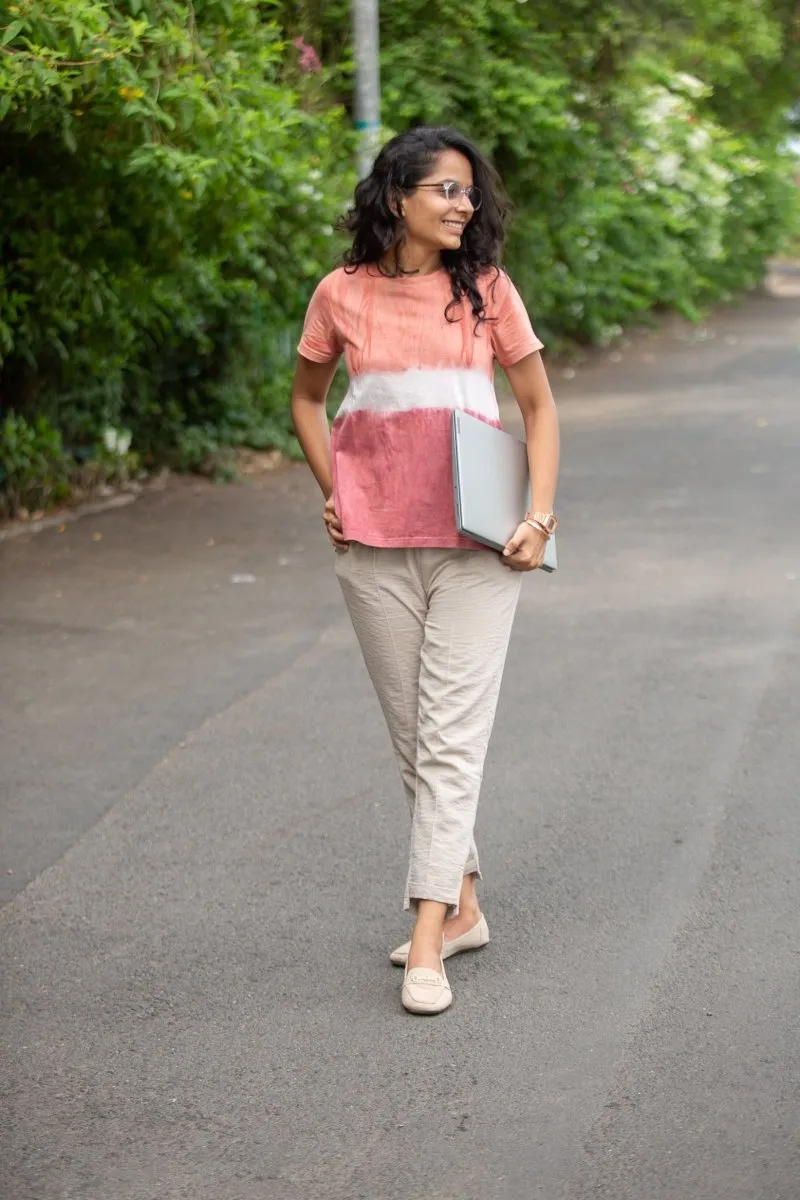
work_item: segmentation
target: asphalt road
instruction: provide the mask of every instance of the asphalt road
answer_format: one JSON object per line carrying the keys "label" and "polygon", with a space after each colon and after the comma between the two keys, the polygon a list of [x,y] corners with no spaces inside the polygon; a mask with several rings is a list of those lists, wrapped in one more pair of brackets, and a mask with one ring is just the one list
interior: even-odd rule
{"label": "asphalt road", "polygon": [[303,468],[281,470],[246,486],[220,489],[185,481],[122,509],[0,544],[2,859],[3,1052],[0,1180],[5,1200],[797,1200],[800,1196],[800,303],[787,286],[782,297],[757,296],[701,328],[639,338],[568,382],[555,375],[565,431],[558,575],[525,580],[478,818],[491,946],[448,964],[456,1003],[435,1020],[407,1016],[387,953],[407,932],[402,902],[408,821],[384,728],[336,588],[313,487]]}

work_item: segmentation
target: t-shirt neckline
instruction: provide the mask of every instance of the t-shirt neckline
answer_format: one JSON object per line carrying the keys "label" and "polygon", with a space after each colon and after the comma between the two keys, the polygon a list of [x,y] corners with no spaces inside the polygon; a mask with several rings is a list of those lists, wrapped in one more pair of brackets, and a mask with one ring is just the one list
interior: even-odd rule
{"label": "t-shirt neckline", "polygon": [[368,273],[372,278],[394,284],[407,285],[411,284],[416,285],[427,283],[434,280],[441,281],[443,277],[449,277],[447,269],[443,266],[425,274],[418,274],[388,275],[377,269],[374,264],[369,264],[374,270],[368,269]]}

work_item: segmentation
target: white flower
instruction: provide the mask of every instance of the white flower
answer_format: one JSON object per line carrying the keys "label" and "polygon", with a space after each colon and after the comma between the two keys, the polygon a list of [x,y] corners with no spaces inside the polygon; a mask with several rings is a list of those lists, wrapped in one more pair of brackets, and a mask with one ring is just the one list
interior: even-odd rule
{"label": "white flower", "polygon": [[688,140],[688,145],[691,150],[696,152],[700,152],[704,150],[710,145],[711,139],[710,134],[704,128],[697,128],[690,133]]}
{"label": "white flower", "polygon": [[681,158],[676,152],[668,152],[660,157],[655,164],[656,172],[662,183],[670,185],[676,183],[681,163]]}
{"label": "white flower", "polygon": [[715,193],[704,196],[704,202],[709,208],[721,211],[727,207],[729,203],[729,196],[725,193]]}
{"label": "white flower", "polygon": [[130,447],[132,436],[131,431],[124,429],[118,429],[108,426],[103,431],[103,444],[108,452],[122,457],[127,453]]}
{"label": "white flower", "polygon": [[652,98],[651,103],[643,111],[644,118],[658,125],[668,118],[677,114],[682,108],[681,99],[665,89],[653,89],[651,94]]}
{"label": "white flower", "polygon": [[732,173],[718,164],[712,162],[705,165],[706,172],[712,181],[722,186],[728,184],[733,178]]}
{"label": "white flower", "polygon": [[315,182],[320,180],[322,177],[322,172],[319,168],[315,168],[308,171],[308,177],[310,180]]}
{"label": "white flower", "polygon": [[304,196],[311,197],[315,196],[316,189],[310,184],[302,181],[297,188],[298,193]]}
{"label": "white flower", "polygon": [[698,98],[704,96],[709,90],[706,84],[695,76],[684,72],[676,74],[673,78],[673,82],[676,87],[693,97]]}

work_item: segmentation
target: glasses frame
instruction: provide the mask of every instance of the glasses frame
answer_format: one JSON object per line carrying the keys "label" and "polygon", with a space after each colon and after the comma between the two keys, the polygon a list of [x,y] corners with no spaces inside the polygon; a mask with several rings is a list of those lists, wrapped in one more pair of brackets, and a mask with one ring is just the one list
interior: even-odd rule
{"label": "glasses frame", "polygon": [[[474,185],[464,188],[457,180],[447,179],[440,182],[430,183],[421,183],[414,186],[417,188],[438,189],[442,197],[450,203],[458,199],[462,195],[466,196],[474,212],[481,207],[483,198],[480,188]],[[473,199],[471,193],[477,196],[477,204]],[[455,193],[452,189],[458,189]]]}

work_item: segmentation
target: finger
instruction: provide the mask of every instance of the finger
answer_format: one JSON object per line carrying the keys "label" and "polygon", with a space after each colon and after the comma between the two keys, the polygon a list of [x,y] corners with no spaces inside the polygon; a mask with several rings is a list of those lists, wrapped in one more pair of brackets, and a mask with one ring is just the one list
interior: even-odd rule
{"label": "finger", "polygon": [[518,551],[520,544],[515,538],[511,538],[506,545],[503,551],[504,556],[509,556],[513,555]]}

